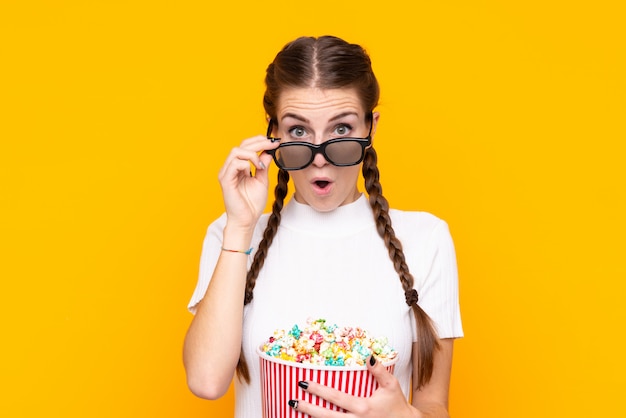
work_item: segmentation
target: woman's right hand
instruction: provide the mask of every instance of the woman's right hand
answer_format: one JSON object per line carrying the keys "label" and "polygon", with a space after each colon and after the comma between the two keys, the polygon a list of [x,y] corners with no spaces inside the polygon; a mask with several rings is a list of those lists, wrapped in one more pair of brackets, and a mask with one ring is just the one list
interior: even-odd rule
{"label": "woman's right hand", "polygon": [[[222,191],[229,225],[245,228],[253,228],[264,210],[267,203],[269,182],[268,177],[268,170],[272,157],[263,151],[279,147],[279,142],[272,142],[265,137],[260,135],[245,140],[237,147],[232,149],[220,171],[218,176]],[[251,170],[251,163],[255,167],[254,174]]]}

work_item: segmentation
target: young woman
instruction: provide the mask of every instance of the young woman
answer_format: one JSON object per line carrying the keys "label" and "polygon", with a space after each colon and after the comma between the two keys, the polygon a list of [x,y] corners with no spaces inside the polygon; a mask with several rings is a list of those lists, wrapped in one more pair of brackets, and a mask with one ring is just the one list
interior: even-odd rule
{"label": "young woman", "polygon": [[[382,193],[373,141],[380,115],[376,110],[380,90],[365,49],[332,36],[299,38],[285,46],[267,68],[264,104],[269,124],[267,135],[247,139],[231,151],[219,173],[226,213],[210,225],[203,247],[199,281],[188,308],[195,314],[185,339],[184,360],[189,388],[198,396],[216,400],[226,392],[236,372],[236,417],[258,417],[261,413],[261,394],[257,348],[277,328],[285,329],[310,317],[325,318],[337,324],[363,327],[375,335],[385,335],[400,355],[393,376],[372,357],[367,365],[381,387],[369,398],[354,397],[311,382],[303,382],[300,387],[345,409],[354,417],[446,417],[454,338],[462,337],[454,247],[446,223],[431,214],[390,209]],[[263,214],[268,196],[268,167],[273,161],[279,168],[272,214]],[[288,405],[317,418],[343,415],[293,398]],[[357,189],[361,171],[365,182],[366,196]],[[291,178],[295,192],[286,204]]]}

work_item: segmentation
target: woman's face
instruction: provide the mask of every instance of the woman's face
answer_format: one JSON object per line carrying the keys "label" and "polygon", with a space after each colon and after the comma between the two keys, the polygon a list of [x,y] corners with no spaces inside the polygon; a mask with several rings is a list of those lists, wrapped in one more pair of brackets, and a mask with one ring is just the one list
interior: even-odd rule
{"label": "woman's face", "polygon": [[[296,88],[283,91],[277,106],[277,126],[272,134],[281,138],[281,143],[292,141],[303,141],[315,144],[320,144],[330,139],[340,137],[367,137],[370,127],[356,91],[352,89],[339,89]],[[306,204],[321,212],[330,211],[338,207],[355,201],[360,195],[357,186],[361,165],[338,167],[330,164],[320,152],[307,168],[289,172],[295,186],[295,199],[300,203]],[[372,130],[373,135],[379,115],[375,112]]]}

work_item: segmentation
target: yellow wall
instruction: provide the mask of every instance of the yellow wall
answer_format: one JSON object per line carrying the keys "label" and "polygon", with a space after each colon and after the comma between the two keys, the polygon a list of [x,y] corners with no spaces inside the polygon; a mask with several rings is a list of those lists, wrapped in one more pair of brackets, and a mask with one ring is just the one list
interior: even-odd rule
{"label": "yellow wall", "polygon": [[215,403],[195,399],[186,389],[181,359],[181,343],[191,317],[185,307],[195,284],[200,248],[206,225],[223,211],[216,173],[229,149],[242,139],[265,131],[261,99],[264,68],[283,43],[301,34],[335,34],[368,47],[383,89],[377,144],[386,194],[395,207],[428,210],[448,220],[457,245],[465,338],[456,344],[450,412],[457,417],[554,417],[613,416],[618,409],[626,368],[619,338],[625,323],[624,212],[625,73],[624,12],[619,1],[414,2],[402,9],[387,2],[348,1],[223,3],[218,8],[203,1],[162,2],[146,1],[3,1],[0,5],[0,257],[2,338],[0,416],[109,417],[230,416],[232,395]]}

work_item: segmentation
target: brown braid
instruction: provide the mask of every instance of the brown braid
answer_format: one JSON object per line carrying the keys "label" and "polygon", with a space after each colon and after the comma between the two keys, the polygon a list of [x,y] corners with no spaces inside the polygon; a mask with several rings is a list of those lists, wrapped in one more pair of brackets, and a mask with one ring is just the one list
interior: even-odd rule
{"label": "brown braid", "polygon": [[[278,173],[278,181],[274,192],[275,200],[272,206],[272,212],[268,219],[268,222],[261,241],[250,268],[247,274],[244,301],[244,305],[249,304],[253,298],[253,292],[260,269],[262,268],[269,248],[272,243],[278,229],[281,219],[281,211],[284,204],[284,200],[287,195],[288,189],[289,176],[288,172],[281,169]],[[248,367],[242,349],[236,370],[238,377],[248,383],[250,382],[250,376]]]}
{"label": "brown braid", "polygon": [[377,165],[377,154],[373,147],[367,149],[362,169],[366,189],[376,222],[377,229],[387,248],[395,269],[399,275],[405,294],[407,305],[412,307],[416,321],[416,325],[418,336],[418,380],[414,384],[415,389],[419,389],[429,382],[432,376],[435,350],[439,348],[438,337],[431,320],[417,303],[418,299],[417,291],[413,288],[414,279],[406,263],[401,243],[397,238],[393,229],[391,219],[388,212],[389,208],[388,202],[382,194],[382,187],[379,181],[379,171]]}

